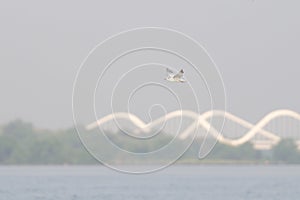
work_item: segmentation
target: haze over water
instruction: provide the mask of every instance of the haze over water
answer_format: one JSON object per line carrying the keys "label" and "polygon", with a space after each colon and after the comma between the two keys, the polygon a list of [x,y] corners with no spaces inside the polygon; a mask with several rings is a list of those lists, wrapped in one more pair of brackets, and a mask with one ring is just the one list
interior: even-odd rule
{"label": "haze over water", "polygon": [[160,200],[170,199],[175,200],[180,200],[184,199],[189,200],[199,199],[204,200],[270,200],[297,199],[300,195],[300,166],[236,166],[232,165],[222,166],[204,165],[206,166],[180,166],[176,165],[154,174],[135,175],[121,174],[100,166],[79,166],[75,167],[67,166],[11,167],[0,167],[0,199],[29,200],[43,199],[48,200],[78,200],[82,199],[95,200],[103,199],[112,200],[151,200],[155,199]]}
{"label": "haze over water", "polygon": [[[299,91],[300,79],[299,39],[300,29],[300,1],[267,0],[185,1],[168,0],[162,1],[57,1],[1,1],[0,7],[0,200],[174,200],[300,200],[300,95]],[[211,81],[209,86],[219,88],[222,95],[213,95],[215,100],[220,100],[222,106],[213,109],[225,110],[236,117],[226,119],[227,123],[222,129],[223,138],[215,146],[216,137],[209,138],[206,148],[211,153],[203,160],[198,160],[202,138],[197,138],[189,150],[182,156],[192,137],[186,137],[187,140],[174,140],[175,145],[159,158],[145,159],[143,163],[157,163],[181,158],[176,164],[155,173],[137,175],[120,173],[103,166],[92,157],[106,158],[115,166],[125,166],[136,172],[132,166],[136,162],[126,158],[123,149],[130,155],[149,155],[173,141],[174,129],[180,124],[173,120],[168,131],[157,128],[164,137],[156,141],[154,136],[151,144],[145,139],[129,141],[142,133],[148,133],[146,123],[173,111],[182,109],[176,106],[178,102],[170,99],[171,93],[166,92],[158,83],[178,90],[184,104],[183,108],[201,114],[211,109],[212,100],[205,84],[198,79],[192,65],[196,61],[187,62],[179,56],[173,56],[165,51],[154,51],[146,48],[157,47],[165,42],[180,53],[191,51],[191,57],[201,60],[196,66],[202,73],[213,66],[217,75],[208,70],[205,79]],[[74,84],[78,69],[94,47],[113,35],[129,30],[146,28],[173,30],[174,34],[162,35],[150,31],[148,37],[131,36],[132,40],[122,36],[105,46],[87,60],[86,64],[94,70],[81,70],[86,76],[78,85]],[[110,137],[110,141],[97,139],[99,124],[92,122],[113,112],[125,112],[128,107],[142,125],[133,129],[110,126],[110,122],[103,125]],[[139,42],[146,44],[144,51],[138,51],[114,63],[105,74],[103,84],[91,84],[104,69],[110,54],[123,55],[128,49],[119,44],[120,40],[132,47]],[[184,70],[184,77],[188,80],[186,84],[176,85],[164,81],[166,64],[175,71]],[[276,116],[263,125],[258,122],[277,109],[285,109],[280,117]],[[194,89],[198,92],[200,113],[191,93]],[[108,149],[110,142],[118,144],[115,152]],[[186,40],[189,36],[201,45],[194,45]],[[90,130],[83,129],[88,123],[97,124]],[[196,52],[194,46],[200,46],[202,54]],[[145,63],[150,64],[135,70],[130,70]],[[146,168],[158,167],[150,164],[141,166]],[[187,89],[194,79],[193,90]],[[193,124],[183,121],[184,127]],[[185,36],[173,37],[180,32]],[[81,118],[76,121],[74,116]]]}

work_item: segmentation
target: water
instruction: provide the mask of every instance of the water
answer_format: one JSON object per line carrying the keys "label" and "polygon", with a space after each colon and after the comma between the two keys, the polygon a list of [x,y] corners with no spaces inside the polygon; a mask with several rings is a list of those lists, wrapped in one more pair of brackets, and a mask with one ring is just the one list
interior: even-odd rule
{"label": "water", "polygon": [[36,200],[40,199],[47,200],[123,200],[165,200],[169,199],[176,200],[196,199],[203,200],[265,200],[300,199],[300,166],[210,166],[212,165],[199,166],[195,165],[191,166],[177,165],[152,174],[142,175],[131,175],[119,173],[100,166],[44,166],[34,167],[30,166],[22,167],[0,167],[0,200]]}

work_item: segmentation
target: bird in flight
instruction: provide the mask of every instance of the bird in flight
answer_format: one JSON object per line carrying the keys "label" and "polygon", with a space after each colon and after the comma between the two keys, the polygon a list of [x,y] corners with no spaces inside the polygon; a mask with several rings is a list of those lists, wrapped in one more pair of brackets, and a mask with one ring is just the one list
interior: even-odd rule
{"label": "bird in flight", "polygon": [[183,78],[184,72],[182,68],[176,75],[172,70],[171,70],[168,68],[166,68],[167,75],[168,76],[164,79],[171,82],[178,82],[183,83],[187,81]]}

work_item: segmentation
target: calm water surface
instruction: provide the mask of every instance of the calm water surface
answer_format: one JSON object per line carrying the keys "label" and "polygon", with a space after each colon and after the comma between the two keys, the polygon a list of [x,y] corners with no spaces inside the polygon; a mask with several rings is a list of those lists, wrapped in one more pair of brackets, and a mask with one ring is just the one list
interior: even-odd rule
{"label": "calm water surface", "polygon": [[169,199],[176,200],[190,199],[205,200],[271,200],[300,199],[300,166],[213,166],[209,165],[201,166],[180,166],[176,165],[155,173],[143,175],[131,175],[119,173],[100,166],[52,166],[0,167],[0,200],[36,200],[40,199],[47,200],[116,200],[120,199],[125,200],[165,200]]}

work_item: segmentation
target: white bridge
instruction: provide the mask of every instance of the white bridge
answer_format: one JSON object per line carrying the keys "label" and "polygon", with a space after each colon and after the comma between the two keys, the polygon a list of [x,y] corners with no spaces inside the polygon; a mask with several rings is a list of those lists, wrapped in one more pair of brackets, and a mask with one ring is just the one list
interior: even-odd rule
{"label": "white bridge", "polygon": [[[147,124],[134,114],[121,112],[108,115],[86,126],[86,130],[91,130],[102,126],[106,126],[110,123],[115,122],[116,119],[126,121],[127,124],[131,124],[138,130],[139,134],[147,134],[158,126],[176,119],[187,119],[189,120],[184,129],[178,134],[178,138],[183,140],[185,139],[194,133],[195,129],[199,129],[204,130],[199,136],[209,132],[209,136],[215,138],[220,142],[232,146],[238,146],[250,141],[256,149],[270,149],[275,145],[283,138],[289,138],[294,139],[300,150],[300,114],[297,113],[291,110],[276,110],[268,114],[255,124],[253,124],[234,115],[228,112],[217,110],[210,111],[200,114],[187,110],[178,110],[169,113]],[[210,120],[218,118],[225,122],[223,125],[216,128]],[[168,132],[177,132],[173,130]],[[174,124],[170,126],[174,128]]]}

